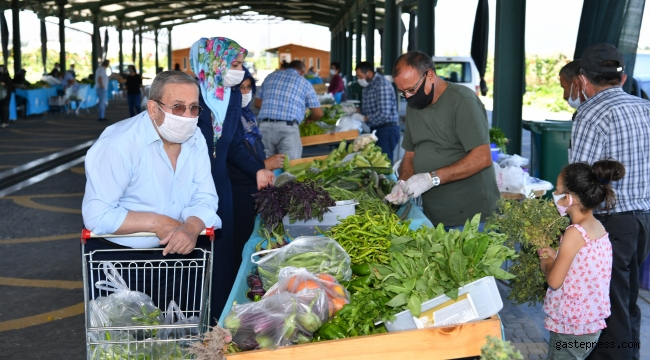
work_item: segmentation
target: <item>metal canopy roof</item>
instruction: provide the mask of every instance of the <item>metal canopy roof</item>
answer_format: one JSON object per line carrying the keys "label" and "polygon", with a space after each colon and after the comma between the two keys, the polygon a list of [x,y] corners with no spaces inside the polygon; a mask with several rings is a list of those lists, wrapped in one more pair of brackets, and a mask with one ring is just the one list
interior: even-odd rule
{"label": "metal canopy roof", "polygon": [[[102,0],[98,1],[78,0],[25,0],[20,2],[21,8],[32,10],[41,16],[58,16],[59,3],[65,3],[65,16],[72,22],[92,21],[97,14],[100,26],[119,26],[122,21],[122,29],[136,29],[142,25],[143,32],[206,20],[231,16],[240,20],[254,21],[265,20],[267,15],[272,19],[281,19],[293,20],[335,28],[345,14],[349,16],[350,10],[357,9],[373,0],[320,0],[316,1],[284,0],[223,1],[209,0],[134,0]],[[383,12],[384,0],[376,1],[376,24],[383,23]],[[10,1],[1,1],[8,9]],[[364,27],[367,20],[363,14]]]}

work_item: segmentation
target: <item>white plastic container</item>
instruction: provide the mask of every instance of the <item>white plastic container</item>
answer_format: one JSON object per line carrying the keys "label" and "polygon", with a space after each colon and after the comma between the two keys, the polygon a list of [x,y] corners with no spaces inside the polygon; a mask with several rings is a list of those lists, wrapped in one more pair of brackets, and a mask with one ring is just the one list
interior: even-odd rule
{"label": "white plastic container", "polygon": [[[469,293],[478,316],[477,320],[481,320],[497,314],[503,307],[503,303],[495,280],[493,276],[487,276],[464,286],[459,289],[459,296],[465,294]],[[416,329],[417,325],[410,311],[406,310],[397,314],[395,321],[385,323],[385,327],[389,332]],[[421,308],[423,312],[436,307],[452,299],[443,294],[435,298],[422,303]]]}
{"label": "white plastic container", "polygon": [[336,224],[339,224],[342,219],[355,214],[355,209],[358,202],[354,200],[347,200],[343,201],[337,201],[335,206],[328,208],[331,210],[323,215],[323,221],[320,223],[316,217],[306,221],[297,221],[290,225],[289,217],[285,216],[283,219],[283,225],[286,232],[290,237],[295,238],[301,236],[311,236],[315,235],[316,227],[324,232]]}

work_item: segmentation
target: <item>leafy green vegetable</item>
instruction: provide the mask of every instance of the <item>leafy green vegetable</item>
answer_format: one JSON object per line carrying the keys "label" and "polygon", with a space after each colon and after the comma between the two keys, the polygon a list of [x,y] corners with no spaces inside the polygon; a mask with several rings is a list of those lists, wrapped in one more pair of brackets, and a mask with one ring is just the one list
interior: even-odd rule
{"label": "leafy green vegetable", "polygon": [[502,130],[494,127],[489,130],[490,138],[490,142],[496,144],[499,149],[500,149],[502,153],[506,154],[506,147],[508,140]]}

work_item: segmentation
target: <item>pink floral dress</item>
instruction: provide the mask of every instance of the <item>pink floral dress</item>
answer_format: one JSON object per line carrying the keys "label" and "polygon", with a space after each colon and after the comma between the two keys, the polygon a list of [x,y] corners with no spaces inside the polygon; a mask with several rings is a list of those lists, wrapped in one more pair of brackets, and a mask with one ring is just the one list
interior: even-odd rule
{"label": "pink floral dress", "polygon": [[609,292],[612,268],[612,248],[607,233],[596,240],[589,239],[585,230],[579,224],[572,224],[567,229],[574,227],[581,233],[586,243],[576,255],[570,267],[562,286],[556,290],[548,288],[544,302],[543,309],[547,316],[545,320],[545,328],[551,331],[562,334],[582,335],[594,333],[606,327],[605,319],[611,314]]}

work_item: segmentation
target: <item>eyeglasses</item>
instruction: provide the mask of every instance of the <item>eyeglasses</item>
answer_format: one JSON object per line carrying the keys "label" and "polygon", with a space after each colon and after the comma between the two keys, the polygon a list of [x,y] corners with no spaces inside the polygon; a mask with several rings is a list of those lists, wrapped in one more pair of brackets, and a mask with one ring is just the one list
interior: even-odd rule
{"label": "eyeglasses", "polygon": [[157,103],[166,107],[171,110],[171,114],[178,116],[183,116],[189,107],[190,116],[195,117],[199,116],[203,109],[200,105],[192,105],[188,106],[181,104],[176,104],[171,107],[159,101],[153,100]]}
{"label": "eyeglasses", "polygon": [[402,91],[400,90],[398,90],[399,95],[402,97],[406,97],[406,95],[412,96],[415,95],[416,91],[421,83],[422,79],[424,79],[428,72],[428,71],[422,75],[414,87],[410,89]]}

